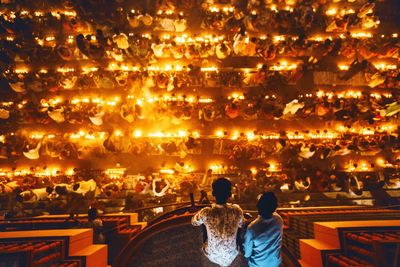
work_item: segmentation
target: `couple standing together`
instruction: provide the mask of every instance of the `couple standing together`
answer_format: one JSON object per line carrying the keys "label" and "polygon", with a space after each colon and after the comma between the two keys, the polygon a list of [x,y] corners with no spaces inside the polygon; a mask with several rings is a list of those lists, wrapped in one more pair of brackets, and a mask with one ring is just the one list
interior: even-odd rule
{"label": "couple standing together", "polygon": [[[207,239],[203,246],[203,251],[209,260],[223,267],[230,266],[238,255],[240,250],[237,241],[238,228],[244,227],[245,223],[242,209],[238,205],[226,203],[231,195],[231,182],[225,178],[219,178],[212,183],[212,193],[216,200],[216,204],[204,208],[194,215],[191,222],[195,226],[205,225],[207,232]],[[261,195],[258,201],[257,206],[259,216],[248,226],[244,237],[243,248],[243,252],[249,267],[278,267],[281,263],[280,251],[281,247],[283,222],[282,219],[275,211],[277,207],[277,198],[272,192],[268,192]]]}

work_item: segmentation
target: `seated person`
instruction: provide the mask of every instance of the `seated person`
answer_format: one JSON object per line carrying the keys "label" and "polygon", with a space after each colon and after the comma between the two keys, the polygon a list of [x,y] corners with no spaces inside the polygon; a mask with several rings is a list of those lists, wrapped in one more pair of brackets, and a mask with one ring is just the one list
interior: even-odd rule
{"label": "seated person", "polygon": [[96,182],[92,179],[91,179],[87,181],[81,181],[77,183],[73,186],[73,191],[75,191],[75,192],[83,195],[84,196],[90,192],[94,192],[96,189]]}
{"label": "seated person", "polygon": [[38,188],[21,192],[19,195],[21,197],[18,199],[26,202],[35,202],[43,200],[47,200],[50,194],[52,193],[53,189],[52,187],[45,187],[43,188]]}

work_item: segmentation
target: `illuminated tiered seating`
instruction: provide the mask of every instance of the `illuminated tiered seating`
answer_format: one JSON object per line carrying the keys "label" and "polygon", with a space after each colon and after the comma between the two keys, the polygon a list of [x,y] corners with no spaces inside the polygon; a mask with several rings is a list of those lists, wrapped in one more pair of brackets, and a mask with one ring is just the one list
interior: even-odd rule
{"label": "illuminated tiered seating", "polygon": [[300,258],[300,239],[310,239],[315,237],[314,222],[323,222],[336,221],[339,217],[341,221],[363,220],[370,220],[374,219],[387,220],[400,219],[400,212],[385,209],[373,208],[371,209],[351,207],[333,207],[331,208],[311,208],[288,210],[280,210],[279,213],[283,217],[285,224],[285,229],[283,237],[283,244],[298,258]]}
{"label": "illuminated tiered seating", "polygon": [[98,267],[107,266],[107,245],[97,245],[93,244],[92,239],[93,231],[90,229],[59,229],[57,230],[44,230],[8,232],[4,232],[0,233],[0,254],[4,260],[11,263],[15,263],[19,266],[77,266]]}
{"label": "illuminated tiered seating", "polygon": [[[137,213],[125,214],[109,214],[101,217],[104,227],[104,234],[106,238],[108,247],[108,262],[112,262],[115,256],[131,237],[142,229],[147,224],[137,222]],[[12,232],[15,231],[20,231],[21,234],[31,232],[28,230],[39,230],[62,229],[75,228],[84,226],[87,221],[87,217],[84,215],[79,216],[79,223],[76,221],[66,221],[69,215],[49,215],[47,216],[41,216],[27,219],[23,219],[11,221],[0,221],[0,231]],[[90,249],[84,253],[91,253]],[[21,241],[20,239],[20,244],[25,244]]]}
{"label": "illuminated tiered seating", "polygon": [[383,266],[399,266],[393,265],[398,258],[398,249],[400,241],[399,236],[400,227],[399,212],[392,212],[392,218],[383,216],[381,219],[380,215],[388,214],[377,211],[368,220],[362,216],[358,217],[358,213],[353,215],[353,219],[345,221],[342,218],[343,214],[338,214],[336,218],[331,218],[330,221],[322,222],[314,221],[314,239],[300,239],[300,263],[304,266],[375,266],[385,263],[391,264]]}

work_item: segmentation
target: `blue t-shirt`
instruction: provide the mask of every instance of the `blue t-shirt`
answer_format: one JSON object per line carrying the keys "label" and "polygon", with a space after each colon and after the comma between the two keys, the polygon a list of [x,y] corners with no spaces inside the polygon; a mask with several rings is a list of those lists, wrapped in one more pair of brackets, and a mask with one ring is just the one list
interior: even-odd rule
{"label": "blue t-shirt", "polygon": [[282,238],[283,220],[277,213],[274,213],[270,219],[264,219],[260,216],[248,226],[245,236],[243,245],[244,255],[247,260],[249,267],[278,267],[281,263],[281,259],[280,254]]}

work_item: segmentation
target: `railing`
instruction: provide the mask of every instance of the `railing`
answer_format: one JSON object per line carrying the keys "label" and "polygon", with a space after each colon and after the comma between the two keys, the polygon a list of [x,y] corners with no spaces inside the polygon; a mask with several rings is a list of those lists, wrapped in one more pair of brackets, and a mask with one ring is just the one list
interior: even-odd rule
{"label": "railing", "polygon": [[[188,206],[190,207],[185,207],[171,213],[165,215],[156,222],[154,222],[136,235],[132,238],[116,258],[116,259],[112,265],[114,267],[124,267],[128,266],[131,259],[134,259],[140,255],[143,247],[150,239],[156,235],[169,230],[189,225],[194,212],[204,206]],[[296,258],[291,254],[287,248],[282,247],[282,254],[283,266],[292,267],[301,267]]]}
{"label": "railing", "polygon": [[191,220],[192,214],[186,214],[172,217],[164,220],[151,226],[147,227],[132,238],[116,258],[116,259],[112,265],[114,267],[123,267],[128,266],[129,261],[141,252],[142,246],[152,237],[163,231],[166,231],[173,228],[178,228],[185,225],[189,224]]}

